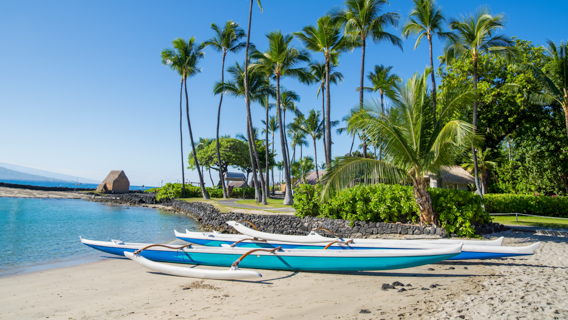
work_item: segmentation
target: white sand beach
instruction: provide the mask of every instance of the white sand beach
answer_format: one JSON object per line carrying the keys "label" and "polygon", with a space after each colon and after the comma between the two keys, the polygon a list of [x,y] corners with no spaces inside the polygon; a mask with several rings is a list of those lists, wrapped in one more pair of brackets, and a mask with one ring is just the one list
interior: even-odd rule
{"label": "white sand beach", "polygon": [[[70,319],[287,319],[295,318],[316,319],[386,319],[397,318],[452,319],[456,318],[473,319],[564,319],[568,317],[568,251],[567,238],[537,236],[507,232],[505,245],[523,245],[529,242],[543,241],[543,245],[534,256],[482,261],[451,262],[400,270],[341,274],[259,270],[263,275],[262,281],[223,281],[183,278],[154,273],[124,258],[110,258],[99,262],[8,277],[0,278],[0,319],[27,319],[31,318]],[[385,291],[380,288],[385,283],[391,284],[396,281],[403,283],[406,291],[398,292],[401,287]]]}

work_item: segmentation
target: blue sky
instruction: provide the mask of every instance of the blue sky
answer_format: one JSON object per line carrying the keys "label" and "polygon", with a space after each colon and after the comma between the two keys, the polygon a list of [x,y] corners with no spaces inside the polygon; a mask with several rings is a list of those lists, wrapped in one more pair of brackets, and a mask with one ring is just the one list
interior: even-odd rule
{"label": "blue sky", "polygon": [[[222,24],[230,19],[246,27],[249,2],[242,0],[194,1],[44,1],[21,0],[0,2],[0,161],[40,169],[101,181],[111,169],[124,169],[133,184],[155,185],[181,179],[179,141],[179,76],[160,63],[160,51],[171,46],[173,38],[194,36],[200,42],[212,37],[211,23]],[[499,0],[495,1],[459,1],[439,0],[447,18],[473,12],[482,5],[488,5],[493,13],[504,13],[507,19],[504,34],[542,44],[549,38],[557,42],[568,39],[565,24],[568,19],[568,1]],[[278,1],[263,0],[264,13],[260,13],[255,3],[251,39],[262,51],[267,47],[266,33],[277,29],[289,34],[311,24],[333,7],[343,5],[341,0]],[[221,55],[209,48],[201,65],[202,73],[188,81],[190,112],[195,137],[215,137],[217,97],[212,94],[213,83],[220,80]],[[429,63],[426,41],[414,52],[414,38],[404,41],[404,52],[386,43],[368,45],[366,67],[367,72],[376,64],[393,65],[393,71],[406,79]],[[361,50],[341,55],[339,69],[345,76],[344,83],[332,88],[332,119],[341,119],[358,101],[357,87],[360,70]],[[243,100],[225,97],[220,134],[244,133],[246,117]],[[303,85],[293,79],[285,79],[283,85],[301,95],[300,109],[304,112],[321,107],[321,101],[316,99],[316,87]],[[404,22],[413,5],[410,0],[393,1],[385,10],[399,12]],[[333,155],[343,155],[349,151],[351,138],[334,134]],[[262,108],[253,104],[254,126],[261,126]],[[244,61],[244,53],[227,56],[227,66]],[[433,45],[435,54],[440,55],[442,45],[436,40]],[[186,178],[197,182],[197,173],[186,171]],[[318,159],[324,160],[321,142],[318,146]],[[186,164],[190,146],[187,142],[184,147]],[[312,142],[303,154],[313,155]],[[294,39],[293,46],[302,47],[301,43]],[[390,32],[400,35],[400,28]],[[313,58],[322,59],[320,55],[314,53]]]}

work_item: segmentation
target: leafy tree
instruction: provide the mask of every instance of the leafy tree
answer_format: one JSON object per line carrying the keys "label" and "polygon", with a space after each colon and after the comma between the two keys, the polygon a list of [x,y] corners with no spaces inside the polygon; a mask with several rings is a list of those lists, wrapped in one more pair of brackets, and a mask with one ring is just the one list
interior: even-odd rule
{"label": "leafy tree", "polygon": [[[406,39],[411,35],[418,35],[415,43],[414,50],[418,47],[422,39],[426,37],[429,43],[430,65],[431,69],[434,70],[432,43],[432,39],[435,35],[442,40],[447,38],[450,34],[444,31],[444,27],[445,19],[439,7],[436,8],[436,0],[413,0],[414,6],[410,14],[409,19],[405,24],[403,28],[403,35]],[[434,71],[431,73],[432,89],[432,101],[434,122],[436,122],[436,99],[437,90]]]}
{"label": "leafy tree", "polygon": [[[341,32],[341,21],[330,16],[326,15],[318,19],[316,27],[312,25],[304,27],[302,31],[293,34],[305,45],[307,49],[313,52],[319,52],[323,53],[325,61],[325,81],[327,104],[327,109],[324,115],[327,122],[326,128],[331,128],[330,121],[331,114],[330,111],[331,107],[330,90],[330,81],[331,65],[337,66],[340,54],[348,49],[348,44],[346,39]],[[328,129],[326,133],[327,142],[326,151],[330,154],[326,154],[326,160],[329,163],[331,156],[331,129]]]}
{"label": "leafy tree", "polygon": [[387,112],[381,112],[380,106],[375,103],[366,104],[358,114],[350,119],[349,126],[359,130],[366,129],[371,140],[381,140],[385,142],[385,151],[389,156],[384,162],[372,159],[344,157],[323,176],[325,184],[322,196],[323,201],[336,192],[353,184],[354,174],[364,171],[366,183],[386,182],[397,183],[409,181],[413,184],[414,196],[420,210],[421,222],[437,224],[437,218],[432,206],[432,202],[424,176],[428,173],[439,173],[444,166],[453,164],[455,160],[474,140],[473,125],[460,120],[450,120],[456,109],[472,101],[474,95],[471,91],[458,94],[440,104],[439,122],[434,123],[431,111],[431,103],[427,96],[427,78],[430,72],[426,71],[422,76],[416,74],[405,83],[398,83],[394,90],[393,105]]}
{"label": "leafy tree", "polygon": [[[222,53],[222,73],[221,82],[224,83],[225,58],[227,53],[236,53],[245,47],[245,43],[241,42],[241,39],[245,36],[244,31],[240,28],[238,24],[231,20],[226,22],[225,26],[221,29],[216,23],[211,24],[211,29],[215,32],[215,36],[203,43],[204,47],[210,46],[215,50]],[[221,92],[217,118],[217,124],[216,135],[217,145],[219,145],[219,129],[220,125],[221,109],[223,98],[223,92]],[[223,192],[223,198],[228,198],[227,191],[224,180],[223,173],[219,170],[219,175]],[[217,151],[218,161],[221,162],[219,149]]]}
{"label": "leafy tree", "polygon": [[[251,55],[252,60],[263,60],[267,62],[263,65],[271,65],[276,82],[276,86],[277,92],[276,96],[277,106],[277,113],[279,120],[279,124],[280,128],[284,128],[282,121],[281,101],[280,92],[280,78],[288,76],[295,77],[307,82],[309,81],[308,71],[303,68],[297,66],[302,62],[309,62],[309,55],[306,51],[295,49],[289,45],[293,38],[291,35],[284,35],[279,31],[268,33],[267,37],[269,42],[269,48],[265,53],[256,52]],[[293,198],[291,190],[291,184],[290,171],[287,159],[288,155],[285,144],[284,130],[280,130],[282,153],[284,164],[286,187],[285,195],[283,203],[286,205],[293,205]]]}
{"label": "leafy tree", "polygon": [[[325,108],[325,90],[327,82],[326,62],[314,62],[312,61],[309,66],[309,71],[311,75],[313,82],[319,83],[318,89],[316,97],[319,97],[320,91],[322,94],[322,115],[326,115]],[[337,71],[334,71],[334,66],[330,64],[329,81],[330,84],[337,84],[343,82],[343,74]],[[324,120],[323,130],[324,134],[322,134],[325,159],[326,164],[332,162],[327,151],[326,136],[326,126]]]}
{"label": "leafy tree", "polygon": [[[185,89],[186,107],[186,114],[192,149],[192,153],[195,154],[195,146],[193,138],[189,113],[187,86],[187,78],[195,75],[200,72],[200,68],[198,68],[198,62],[205,54],[201,51],[202,47],[197,45],[193,36],[187,42],[181,38],[179,38],[173,41],[174,49],[166,49],[162,51],[162,63],[168,65],[182,75],[182,85]],[[197,159],[195,159],[195,164],[198,175],[203,198],[208,199],[210,198],[205,188],[202,174],[199,167],[199,163]],[[182,195],[184,194],[185,186],[182,186]],[[180,93],[180,105],[181,103],[181,91]],[[182,175],[182,179],[184,179],[183,174]]]}
{"label": "leafy tree", "polygon": [[[478,77],[478,61],[480,56],[485,53],[493,53],[510,54],[514,51],[509,50],[512,44],[510,39],[502,35],[495,35],[497,30],[503,28],[505,20],[503,14],[491,15],[488,8],[481,8],[475,14],[467,16],[462,16],[461,20],[453,19],[450,22],[451,29],[454,34],[449,39],[444,49],[445,54],[442,60],[450,64],[457,56],[465,56],[470,57],[473,64],[473,89],[477,91]],[[474,167],[474,173],[475,183],[477,190],[481,191],[479,183],[477,159],[477,154],[472,144],[472,151]],[[478,117],[478,101],[476,98],[473,103],[473,118],[474,134],[477,127]]]}

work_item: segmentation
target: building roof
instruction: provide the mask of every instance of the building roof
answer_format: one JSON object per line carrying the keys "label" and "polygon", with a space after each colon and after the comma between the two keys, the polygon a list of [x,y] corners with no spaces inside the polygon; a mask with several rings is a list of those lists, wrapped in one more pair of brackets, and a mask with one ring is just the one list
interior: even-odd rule
{"label": "building roof", "polygon": [[224,176],[225,180],[230,181],[244,181],[246,180],[246,176],[242,173],[234,172],[225,172]]}
{"label": "building roof", "polygon": [[[308,184],[315,185],[321,178],[326,172],[326,170],[318,170],[319,176],[319,178],[316,174],[316,171],[313,171],[309,173],[306,177],[306,183]],[[294,184],[299,184],[304,182],[302,181],[304,180],[300,179]]]}
{"label": "building roof", "polygon": [[442,169],[442,183],[447,184],[471,184],[475,183],[473,176],[460,166],[447,166]]}
{"label": "building roof", "polygon": [[247,187],[247,185],[246,181],[233,181],[229,183],[229,186],[232,186],[236,188],[243,188]]}
{"label": "building roof", "polygon": [[119,179],[119,178],[128,180],[123,170],[112,170],[103,181],[102,183],[111,183],[115,180]]}

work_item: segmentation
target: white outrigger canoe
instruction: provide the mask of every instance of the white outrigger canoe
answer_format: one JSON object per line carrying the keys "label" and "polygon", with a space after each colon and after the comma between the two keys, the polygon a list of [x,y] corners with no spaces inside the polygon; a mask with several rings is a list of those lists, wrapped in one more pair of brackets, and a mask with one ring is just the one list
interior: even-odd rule
{"label": "white outrigger canoe", "polygon": [[[281,247],[285,249],[321,249],[325,248],[340,249],[402,249],[406,250],[419,249],[435,249],[458,243],[464,243],[462,253],[448,260],[491,259],[524,255],[532,255],[541,246],[539,242],[523,247],[509,247],[501,246],[504,237],[494,240],[487,241],[471,240],[452,240],[448,239],[432,240],[405,240],[383,239],[351,239],[333,238],[321,236],[314,230],[307,236],[295,236],[266,233],[248,228],[237,222],[231,221],[227,223],[239,231],[245,233],[245,235],[224,234],[216,232],[209,233],[203,232],[191,232],[186,230],[185,234],[175,231],[176,238],[192,243],[207,246],[224,247],[222,246],[253,248],[268,248]],[[302,242],[303,238],[308,240]]]}
{"label": "white outrigger canoe", "polygon": [[[152,261],[215,266],[235,267],[240,266],[246,268],[297,271],[355,271],[400,269],[435,263],[449,259],[461,253],[462,244],[450,245],[441,248],[421,250],[342,250],[284,249],[280,247],[264,249],[260,248],[219,247],[191,247],[190,244],[178,247],[156,244],[128,243],[116,240],[110,242],[89,240],[81,238],[81,242],[90,247],[108,253],[123,256],[127,253],[133,253]],[[134,261],[139,261],[152,268],[159,268],[154,264],[150,264],[141,259]],[[161,269],[167,271],[180,272],[180,269]],[[236,272],[230,270],[226,273]]]}

